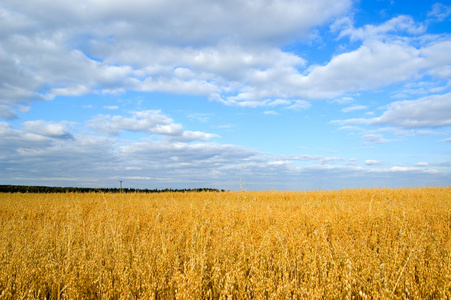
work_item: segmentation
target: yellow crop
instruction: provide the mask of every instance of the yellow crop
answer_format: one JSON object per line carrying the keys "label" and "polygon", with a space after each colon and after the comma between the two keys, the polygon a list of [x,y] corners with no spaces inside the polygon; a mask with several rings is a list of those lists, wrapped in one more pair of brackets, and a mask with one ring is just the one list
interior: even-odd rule
{"label": "yellow crop", "polygon": [[319,299],[451,299],[451,187],[386,189],[358,189],[334,191],[294,192],[221,192],[137,194],[84,194],[78,193],[56,194],[0,194],[0,299]]}

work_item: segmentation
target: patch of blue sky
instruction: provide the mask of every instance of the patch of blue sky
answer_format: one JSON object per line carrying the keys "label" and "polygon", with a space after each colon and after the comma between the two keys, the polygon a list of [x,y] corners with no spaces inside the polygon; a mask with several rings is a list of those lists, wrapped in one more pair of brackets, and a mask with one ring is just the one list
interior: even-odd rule
{"label": "patch of blue sky", "polygon": [[118,97],[110,95],[87,94],[82,97],[64,96],[56,96],[53,100],[35,102],[28,113],[23,116],[23,120],[32,120],[42,118],[46,120],[57,122],[65,120],[73,122],[84,122],[89,120],[93,115],[110,112],[112,111],[107,109],[108,106],[117,106],[119,103]]}

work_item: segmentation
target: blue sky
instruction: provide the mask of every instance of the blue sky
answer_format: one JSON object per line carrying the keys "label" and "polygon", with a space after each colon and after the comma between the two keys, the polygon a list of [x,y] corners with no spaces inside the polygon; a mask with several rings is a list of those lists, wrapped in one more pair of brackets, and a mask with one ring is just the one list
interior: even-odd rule
{"label": "blue sky", "polygon": [[376,187],[442,186],[451,184],[451,5],[443,1],[395,1],[306,0],[228,1],[195,0],[147,1],[140,0],[22,1],[3,0],[0,8],[0,184],[96,187],[118,187],[121,179],[125,188],[191,188],[206,187],[236,190],[242,187],[252,190],[302,190]]}

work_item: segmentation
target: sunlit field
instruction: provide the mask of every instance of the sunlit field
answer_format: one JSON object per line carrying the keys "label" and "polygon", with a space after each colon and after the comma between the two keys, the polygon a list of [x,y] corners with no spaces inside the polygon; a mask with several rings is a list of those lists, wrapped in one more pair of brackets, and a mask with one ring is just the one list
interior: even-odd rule
{"label": "sunlit field", "polygon": [[0,194],[0,299],[319,299],[451,299],[451,187],[438,188],[388,189],[358,189],[334,191],[294,192],[217,192],[104,194],[100,193],[32,194]]}

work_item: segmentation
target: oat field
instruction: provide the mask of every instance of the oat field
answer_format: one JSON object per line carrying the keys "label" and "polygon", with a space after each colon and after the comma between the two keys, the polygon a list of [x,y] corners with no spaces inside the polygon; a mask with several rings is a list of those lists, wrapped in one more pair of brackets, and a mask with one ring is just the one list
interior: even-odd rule
{"label": "oat field", "polygon": [[223,192],[132,194],[71,193],[61,194],[0,194],[0,299],[447,299],[451,298],[451,187],[398,189],[353,189],[334,191],[288,192],[269,191],[261,192]]}

